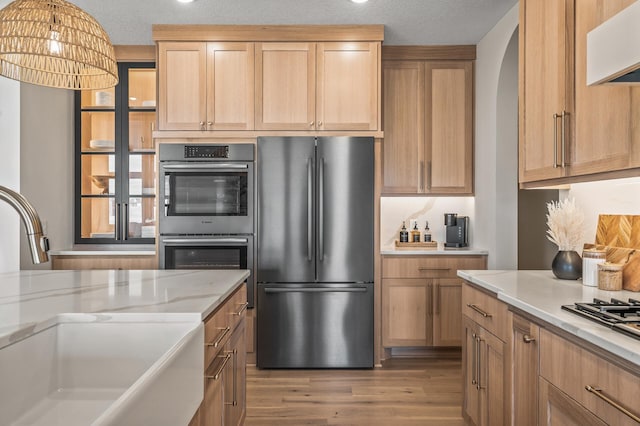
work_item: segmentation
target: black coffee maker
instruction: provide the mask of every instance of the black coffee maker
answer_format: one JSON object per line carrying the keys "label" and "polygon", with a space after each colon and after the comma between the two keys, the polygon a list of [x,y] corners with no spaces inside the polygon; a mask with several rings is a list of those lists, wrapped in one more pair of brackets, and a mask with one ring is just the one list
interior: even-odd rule
{"label": "black coffee maker", "polygon": [[450,248],[457,248],[468,247],[468,240],[469,218],[468,216],[462,216],[458,217],[458,215],[453,213],[444,213],[446,232],[446,240],[443,247]]}

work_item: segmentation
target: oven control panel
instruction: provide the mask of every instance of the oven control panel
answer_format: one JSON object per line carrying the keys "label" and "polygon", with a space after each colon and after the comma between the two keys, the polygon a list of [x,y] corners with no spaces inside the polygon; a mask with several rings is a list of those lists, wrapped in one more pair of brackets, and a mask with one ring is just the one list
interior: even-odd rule
{"label": "oven control panel", "polygon": [[229,157],[229,145],[185,145],[184,150],[184,158],[225,158],[225,159]]}

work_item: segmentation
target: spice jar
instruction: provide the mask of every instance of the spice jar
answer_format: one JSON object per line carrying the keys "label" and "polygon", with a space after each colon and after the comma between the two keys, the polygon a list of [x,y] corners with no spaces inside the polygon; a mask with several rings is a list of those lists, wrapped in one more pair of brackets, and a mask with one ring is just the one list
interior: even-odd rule
{"label": "spice jar", "polygon": [[622,272],[624,265],[622,264],[610,263],[606,262],[598,265],[598,288],[602,290],[617,291],[622,290],[622,282],[623,276]]}
{"label": "spice jar", "polygon": [[593,248],[595,249],[585,249],[582,254],[583,263],[582,274],[583,285],[587,286],[596,287],[598,284],[598,265],[604,263],[606,260],[606,250],[600,250]]}

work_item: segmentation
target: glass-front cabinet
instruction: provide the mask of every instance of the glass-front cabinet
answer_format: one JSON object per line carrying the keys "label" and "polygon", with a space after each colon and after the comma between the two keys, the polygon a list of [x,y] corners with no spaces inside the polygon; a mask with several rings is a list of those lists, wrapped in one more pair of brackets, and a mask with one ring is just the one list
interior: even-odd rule
{"label": "glass-front cabinet", "polygon": [[156,72],[154,63],[119,63],[119,83],[115,88],[104,90],[87,90],[76,93],[75,121],[76,133],[76,172],[75,243],[114,244],[154,244],[156,224],[155,182],[156,178],[155,146],[152,136],[156,118]]}

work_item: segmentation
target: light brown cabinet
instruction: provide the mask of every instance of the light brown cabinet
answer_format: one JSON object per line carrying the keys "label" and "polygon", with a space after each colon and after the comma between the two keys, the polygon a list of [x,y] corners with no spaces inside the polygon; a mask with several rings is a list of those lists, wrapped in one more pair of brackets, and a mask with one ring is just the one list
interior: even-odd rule
{"label": "light brown cabinet", "polygon": [[387,348],[402,347],[461,346],[461,286],[462,280],[455,277],[457,269],[486,269],[486,256],[383,256],[382,265],[382,345]]}
{"label": "light brown cabinet", "polygon": [[321,43],[299,42],[256,43],[256,128],[260,130],[302,130],[306,131],[321,130],[378,130],[379,86],[378,70],[380,42],[341,42]]}
{"label": "light brown cabinet", "polygon": [[566,0],[555,2],[546,2],[542,0],[525,0],[520,5],[520,183],[524,186],[535,186],[546,181],[567,182],[598,179],[605,173],[618,172],[617,176],[624,176],[623,170],[640,166],[640,151],[636,147],[639,136],[634,125],[640,114],[640,91],[629,86],[586,86],[586,37],[588,32],[633,2],[633,0]]}
{"label": "light brown cabinet", "polygon": [[512,421],[514,425],[529,426],[538,426],[538,408],[537,404],[539,367],[539,337],[540,327],[524,318],[516,314],[510,312],[512,328],[511,333],[511,387],[512,391],[511,398]]}
{"label": "light brown cabinet", "polygon": [[[637,392],[640,379],[638,375],[619,367],[605,359],[543,328],[540,332],[540,376],[594,415],[606,424],[617,425],[637,425],[640,421],[640,413],[637,409]],[[540,418],[543,423],[547,416],[541,412]]]}
{"label": "light brown cabinet", "polygon": [[541,377],[539,380],[539,399],[538,397],[540,425],[555,426],[605,426],[606,424],[563,392]]}
{"label": "light brown cabinet", "polygon": [[158,112],[160,130],[252,130],[254,121],[254,44],[243,42],[164,42],[158,44],[159,68],[158,81],[160,97]]}
{"label": "light brown cabinet", "polygon": [[188,426],[237,426],[243,424],[246,413],[246,346],[245,323],[247,300],[246,286],[244,284],[213,313],[205,321],[205,337],[204,398],[199,408],[190,422]]}
{"label": "light brown cabinet", "polygon": [[383,57],[384,130],[382,184],[382,194],[427,194],[432,195],[473,194],[473,60],[427,61],[387,60]]}
{"label": "light brown cabinet", "polygon": [[78,270],[109,269],[137,270],[156,269],[158,263],[155,255],[136,255],[134,256],[126,255],[52,255],[52,270]]}
{"label": "light brown cabinet", "polygon": [[463,415],[473,424],[477,426],[486,425],[495,426],[505,424],[508,418],[508,406],[505,402],[509,388],[507,377],[509,362],[504,325],[508,320],[506,306],[500,302],[496,304],[487,302],[493,299],[491,296],[473,289],[469,293],[470,285],[464,284],[463,289],[462,301],[463,307],[463,404]]}

